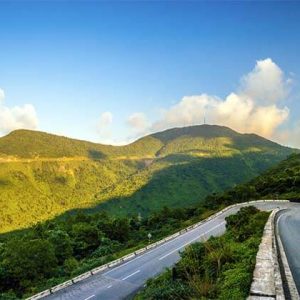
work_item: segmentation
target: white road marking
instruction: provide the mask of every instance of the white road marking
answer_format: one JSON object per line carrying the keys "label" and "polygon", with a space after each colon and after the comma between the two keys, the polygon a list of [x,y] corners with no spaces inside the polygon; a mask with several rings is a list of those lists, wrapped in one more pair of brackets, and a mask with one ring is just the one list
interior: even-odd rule
{"label": "white road marking", "polygon": [[209,230],[199,236],[198,236],[195,238],[189,241],[183,245],[182,245],[179,247],[175,249],[163,256],[158,259],[161,260],[172,254],[177,251],[181,249],[189,244],[205,235],[213,230],[218,227],[222,225],[227,222],[223,222],[215,226]]}
{"label": "white road marking", "polygon": [[[158,246],[146,251],[147,252],[142,253],[142,255],[138,255],[134,258],[128,261],[129,262],[121,263],[121,264],[117,266],[112,268],[111,270],[107,271],[104,272],[103,275],[106,275],[118,269],[123,267],[128,264],[132,263],[134,261],[139,259],[143,257],[144,254],[148,254],[162,247],[167,245],[175,240],[176,240],[182,237],[182,235],[180,235],[170,240],[165,242]],[[185,233],[190,233],[199,229],[200,227],[208,224],[215,220],[210,220],[200,225],[199,226],[188,231]],[[220,225],[223,223],[224,223],[223,221]]]}
{"label": "white road marking", "polygon": [[138,270],[133,273],[127,276],[122,279],[123,281],[136,274],[140,272],[140,270]]}
{"label": "white road marking", "polygon": [[92,295],[88,297],[83,300],[88,300],[96,296],[94,295]]}
{"label": "white road marking", "polygon": [[112,286],[113,285],[109,285],[108,287],[107,285],[107,289],[111,288]]}

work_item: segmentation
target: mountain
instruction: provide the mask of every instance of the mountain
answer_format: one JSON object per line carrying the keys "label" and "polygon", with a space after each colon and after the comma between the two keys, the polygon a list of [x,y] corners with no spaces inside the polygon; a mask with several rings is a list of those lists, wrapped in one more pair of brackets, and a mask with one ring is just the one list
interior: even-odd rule
{"label": "mountain", "polygon": [[35,131],[17,130],[0,139],[0,233],[28,226],[35,222],[48,219],[72,209],[83,208],[94,210],[104,209],[118,215],[137,214],[145,215],[164,206],[181,207],[191,205],[204,200],[209,193],[221,191],[252,178],[282,160],[295,151],[253,134],[240,134],[226,127],[209,125],[187,127],[171,129],[146,136],[127,146],[111,146],[82,141]]}
{"label": "mountain", "polygon": [[78,140],[37,131],[25,130],[16,130],[4,137],[0,138],[0,157],[10,157],[12,156],[20,158],[56,158],[69,157],[67,158],[77,157],[93,159],[117,158],[131,157],[131,158],[135,157],[139,158],[148,156],[153,157],[158,150],[163,146],[161,141],[150,136],[141,139],[129,145],[117,147],[117,146],[103,145],[85,141]]}
{"label": "mountain", "polygon": [[207,199],[208,203],[212,206],[220,204],[229,204],[257,199],[287,199],[296,201],[300,201],[300,154],[293,154],[275,166],[269,169],[248,182],[237,186],[219,195],[209,196]]}
{"label": "mountain", "polygon": [[0,157],[5,158],[13,157],[22,158],[51,158],[74,157],[82,157],[92,159],[128,158],[132,159],[165,157],[171,154],[191,154],[195,156],[229,155],[241,152],[283,152],[292,150],[253,134],[240,134],[226,127],[213,125],[201,125],[195,126],[171,129],[149,135],[138,140],[128,145],[122,146],[117,146],[103,145],[90,142],[73,139],[37,131],[25,130],[17,130],[12,132],[6,136],[0,138]]}

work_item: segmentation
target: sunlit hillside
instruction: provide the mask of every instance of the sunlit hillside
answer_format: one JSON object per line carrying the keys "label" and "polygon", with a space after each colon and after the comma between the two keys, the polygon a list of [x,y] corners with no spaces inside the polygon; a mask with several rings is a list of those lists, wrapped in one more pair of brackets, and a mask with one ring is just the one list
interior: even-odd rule
{"label": "sunlit hillside", "polygon": [[74,208],[89,208],[106,209],[120,215],[140,213],[144,215],[165,205],[175,207],[184,207],[203,200],[212,191],[219,192],[234,185],[250,179],[291,154],[294,150],[279,145],[256,135],[238,133],[226,127],[205,125],[172,129],[144,137],[131,144],[124,146],[109,146],[71,139],[41,132],[22,130],[15,131],[0,139],[0,225],[1,232],[22,228],[41,220],[45,220]]}

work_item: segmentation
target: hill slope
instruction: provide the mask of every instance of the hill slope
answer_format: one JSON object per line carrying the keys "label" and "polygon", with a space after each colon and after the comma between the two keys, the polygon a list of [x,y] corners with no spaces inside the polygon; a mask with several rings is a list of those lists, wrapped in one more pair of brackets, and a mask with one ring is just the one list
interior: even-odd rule
{"label": "hill slope", "polygon": [[21,228],[38,221],[47,219],[74,208],[90,208],[100,204],[96,209],[105,209],[121,215],[142,213],[147,214],[164,206],[183,207],[202,201],[213,191],[218,192],[252,178],[291,154],[294,150],[279,145],[256,135],[238,133],[226,127],[206,125],[172,129],[146,136],[127,146],[107,146],[34,131],[22,130],[15,131],[0,139],[0,232]]}
{"label": "hill slope", "polygon": [[116,157],[130,157],[135,156],[139,157],[150,156],[154,156],[156,152],[162,147],[162,142],[149,136],[139,140],[129,145],[117,147],[119,146],[102,145],[90,142],[73,139],[37,131],[25,130],[16,130],[4,137],[0,138],[0,157],[14,156],[20,158],[50,158],[73,157],[83,157],[93,159],[102,159]]}
{"label": "hill slope", "polygon": [[292,155],[275,166],[269,169],[259,176],[244,184],[241,184],[217,196],[210,196],[207,200],[211,205],[222,204],[231,204],[231,203],[247,201],[255,199],[281,199],[300,200],[300,154],[292,154]]}
{"label": "hill slope", "polygon": [[83,157],[93,159],[130,158],[142,158],[147,157],[151,158],[160,157],[164,157],[171,154],[190,154],[198,156],[207,156],[218,155],[222,156],[236,154],[241,151],[246,152],[262,152],[283,153],[292,150],[253,134],[240,134],[226,127],[213,125],[201,125],[188,127],[170,129],[162,132],[152,134],[139,139],[131,144],[123,146],[116,146],[104,145],[55,135],[37,131],[25,130],[17,130],[12,132],[6,136],[0,138],[0,157],[35,158]]}

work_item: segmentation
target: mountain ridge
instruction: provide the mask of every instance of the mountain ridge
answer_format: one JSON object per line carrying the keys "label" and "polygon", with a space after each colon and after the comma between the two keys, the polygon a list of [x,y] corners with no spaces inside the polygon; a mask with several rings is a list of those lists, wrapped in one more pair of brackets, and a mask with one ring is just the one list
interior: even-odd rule
{"label": "mountain ridge", "polygon": [[49,219],[72,209],[88,208],[106,210],[116,215],[139,214],[146,215],[159,209],[163,206],[184,207],[203,201],[211,192],[221,192],[235,185],[251,179],[297,150],[289,148],[255,135],[238,133],[229,128],[215,125],[201,125],[188,127],[171,129],[146,136],[126,146],[108,146],[34,131],[22,130],[16,131],[0,139],[0,233],[29,226],[37,222]]}
{"label": "mountain ridge", "polygon": [[[78,156],[87,157],[92,159],[111,158],[113,157],[133,155],[140,151],[143,154],[153,157],[159,157],[162,149],[169,143],[180,137],[186,137],[193,138],[200,137],[207,140],[214,138],[222,138],[226,137],[232,139],[238,143],[244,138],[251,139],[252,146],[255,144],[281,148],[281,145],[255,134],[243,133],[239,133],[225,126],[203,124],[199,125],[184,127],[177,127],[146,135],[126,145],[119,146],[102,144],[79,139],[70,138],[65,136],[53,134],[41,131],[29,130],[23,129],[15,130],[0,138],[0,156],[16,156],[22,158],[47,157],[41,148],[52,147],[55,143],[55,153],[50,153],[49,157],[67,157]],[[39,151],[31,152],[27,150],[32,147],[40,147]],[[140,150],[146,143],[150,144],[144,152]],[[57,149],[57,145],[62,145],[63,149]]]}

